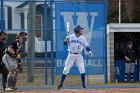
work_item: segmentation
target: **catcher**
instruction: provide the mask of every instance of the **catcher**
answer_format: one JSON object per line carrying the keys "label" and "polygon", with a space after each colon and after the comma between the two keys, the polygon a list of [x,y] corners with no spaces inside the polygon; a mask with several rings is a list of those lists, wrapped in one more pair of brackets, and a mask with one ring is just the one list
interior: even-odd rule
{"label": "catcher", "polygon": [[24,43],[27,39],[27,33],[25,32],[19,32],[17,35],[16,40],[14,40],[12,44],[8,47],[7,47],[5,55],[3,57],[3,62],[6,66],[9,71],[7,84],[8,82],[7,87],[5,90],[8,91],[16,90],[18,88],[14,87],[16,86],[17,78],[19,71],[20,70],[22,71],[21,57],[21,53],[23,49],[23,45]]}

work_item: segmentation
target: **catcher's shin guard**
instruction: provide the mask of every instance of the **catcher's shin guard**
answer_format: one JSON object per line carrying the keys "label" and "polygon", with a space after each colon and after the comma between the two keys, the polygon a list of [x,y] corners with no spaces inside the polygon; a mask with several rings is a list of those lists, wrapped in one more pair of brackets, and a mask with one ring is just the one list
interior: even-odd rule
{"label": "catcher's shin guard", "polygon": [[12,82],[12,88],[15,89],[16,84],[17,80],[15,77],[14,80]]}
{"label": "catcher's shin guard", "polygon": [[10,76],[8,79],[7,87],[8,85],[9,89],[12,85],[14,78],[14,76]]}

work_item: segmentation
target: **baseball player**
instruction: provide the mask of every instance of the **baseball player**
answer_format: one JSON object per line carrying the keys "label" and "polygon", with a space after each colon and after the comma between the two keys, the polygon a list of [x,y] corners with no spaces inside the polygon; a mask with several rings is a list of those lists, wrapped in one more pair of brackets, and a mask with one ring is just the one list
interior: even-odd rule
{"label": "baseball player", "polygon": [[74,28],[74,34],[72,34],[66,37],[66,39],[64,41],[64,45],[68,45],[68,54],[65,65],[61,79],[60,85],[58,85],[57,89],[59,89],[63,87],[63,84],[66,77],[74,63],[75,61],[77,65],[80,73],[81,75],[82,84],[82,88],[86,88],[85,83],[85,71],[84,62],[82,54],[83,49],[85,48],[86,50],[89,54],[89,56],[92,56],[92,51],[91,53],[90,47],[89,47],[85,37],[82,34],[82,29],[85,29],[83,28],[79,25],[75,27]]}
{"label": "baseball player", "polygon": [[24,42],[27,40],[27,33],[25,32],[19,32],[17,35],[16,40],[12,42],[12,44],[8,47],[4,56],[3,57],[3,62],[6,66],[9,71],[7,82],[8,82],[7,87],[5,90],[8,91],[16,90],[16,88],[15,88],[17,80],[18,72],[19,71],[17,67],[19,63],[21,58],[20,57],[23,47]]}
{"label": "baseball player", "polygon": [[129,46],[125,49],[124,54],[124,56],[126,61],[125,62],[125,81],[126,83],[128,79],[128,75],[130,71],[131,82],[134,82],[134,80],[133,76],[135,63],[136,57],[136,55],[132,47],[133,47],[133,44],[130,40],[130,43],[129,41],[127,45]]}
{"label": "baseball player", "polygon": [[6,42],[5,42],[7,35],[5,32],[0,32],[0,72],[2,75],[2,82],[3,90],[5,90],[7,81],[7,76],[9,72],[8,71],[8,70],[5,65],[2,61],[2,58],[4,54],[6,46]]}

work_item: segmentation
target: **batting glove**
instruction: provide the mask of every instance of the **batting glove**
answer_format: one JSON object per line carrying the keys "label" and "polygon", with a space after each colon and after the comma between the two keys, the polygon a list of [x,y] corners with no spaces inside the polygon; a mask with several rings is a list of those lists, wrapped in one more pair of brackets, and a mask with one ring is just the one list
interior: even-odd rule
{"label": "batting glove", "polygon": [[88,54],[91,58],[93,54],[92,55],[92,51],[89,51]]}
{"label": "batting glove", "polygon": [[68,42],[70,37],[71,36],[66,36],[66,37],[65,41]]}
{"label": "batting glove", "polygon": [[70,37],[71,36],[66,36],[66,39],[69,39]]}

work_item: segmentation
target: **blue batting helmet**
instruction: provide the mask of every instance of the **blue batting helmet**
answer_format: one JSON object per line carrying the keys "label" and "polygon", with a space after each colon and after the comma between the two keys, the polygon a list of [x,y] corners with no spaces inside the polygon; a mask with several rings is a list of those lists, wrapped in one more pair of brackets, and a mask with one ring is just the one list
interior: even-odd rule
{"label": "blue batting helmet", "polygon": [[80,31],[80,29],[85,29],[83,28],[79,25],[78,25],[74,27],[74,31],[75,33],[79,33]]}

